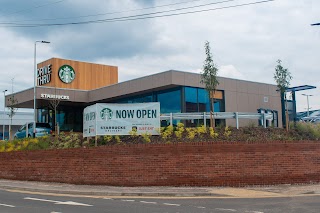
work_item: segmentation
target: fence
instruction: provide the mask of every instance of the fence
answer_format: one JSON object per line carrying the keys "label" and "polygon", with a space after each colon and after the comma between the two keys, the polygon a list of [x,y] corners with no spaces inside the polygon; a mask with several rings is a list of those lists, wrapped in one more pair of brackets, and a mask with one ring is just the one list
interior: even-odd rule
{"label": "fence", "polygon": [[[265,113],[260,113],[240,112],[216,112],[212,114],[215,120],[216,119],[235,119],[236,121],[236,127],[238,130],[239,126],[239,119],[249,119],[260,120],[264,127],[265,129],[266,127],[266,121],[269,120],[273,121],[273,114]],[[197,113],[173,113],[161,114],[160,119],[163,120],[169,120],[171,125],[173,122],[173,120],[184,120],[203,119],[204,121],[204,126],[206,126],[206,119],[210,119],[210,112],[199,112]]]}

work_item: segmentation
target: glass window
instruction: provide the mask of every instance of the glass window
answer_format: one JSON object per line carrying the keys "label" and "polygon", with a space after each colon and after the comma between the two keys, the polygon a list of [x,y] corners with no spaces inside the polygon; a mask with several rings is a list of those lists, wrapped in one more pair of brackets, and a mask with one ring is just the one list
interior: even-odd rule
{"label": "glass window", "polygon": [[20,127],[19,130],[20,131],[22,131],[26,129],[26,125],[24,125]]}
{"label": "glass window", "polygon": [[181,112],[181,92],[180,88],[177,90],[169,91],[157,94],[157,101],[161,103],[160,104],[161,113],[171,113]]}
{"label": "glass window", "polygon": [[144,96],[136,97],[128,99],[128,103],[139,103],[150,102],[154,101],[152,99],[152,95],[148,95]]}
{"label": "glass window", "polygon": [[51,129],[51,126],[47,123],[36,123],[36,128],[47,128]]}
{"label": "glass window", "polygon": [[204,89],[200,88],[198,88],[198,96],[199,108],[199,112],[209,112],[210,110],[210,105],[208,92]]}
{"label": "glass window", "polygon": [[221,112],[220,101],[215,101],[214,104],[214,112]]}
{"label": "glass window", "polygon": [[198,107],[197,94],[197,90],[199,89],[190,87],[185,87],[185,96],[186,112],[198,112]]}
{"label": "glass window", "polygon": [[114,103],[138,103],[151,102],[153,101],[153,97],[152,94],[147,94],[149,95],[138,96],[127,98],[122,99],[114,101],[116,102]]}

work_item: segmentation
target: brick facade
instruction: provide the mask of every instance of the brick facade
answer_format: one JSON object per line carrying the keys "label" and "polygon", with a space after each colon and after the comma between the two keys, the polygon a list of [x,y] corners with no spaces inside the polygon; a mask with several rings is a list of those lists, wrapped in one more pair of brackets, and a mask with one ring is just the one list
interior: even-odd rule
{"label": "brick facade", "polygon": [[58,182],[78,184],[95,184],[121,186],[232,186],[261,185],[320,182],[320,143],[307,142],[279,142],[257,143],[191,143],[151,145],[138,145],[118,146],[56,150],[47,150],[0,153],[0,178],[7,179]]}

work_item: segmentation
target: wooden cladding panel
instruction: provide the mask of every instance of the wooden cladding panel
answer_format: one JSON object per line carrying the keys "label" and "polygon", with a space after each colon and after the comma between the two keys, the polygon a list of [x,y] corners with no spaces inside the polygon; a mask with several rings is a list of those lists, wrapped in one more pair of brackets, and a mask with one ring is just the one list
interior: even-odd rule
{"label": "wooden cladding panel", "polygon": [[[83,79],[81,80],[84,82],[85,86],[86,87],[83,89],[88,90],[90,89],[89,86],[90,85],[92,84],[93,78],[92,80],[92,75],[88,75]],[[91,73],[92,68],[92,64],[87,63],[87,64],[84,65],[85,70],[90,71]]]}
{"label": "wooden cladding panel", "polygon": [[[62,88],[73,89],[91,90],[94,89],[99,88],[113,84],[118,83],[118,68],[114,66],[103,65],[76,61],[69,60],[63,59],[54,58],[38,64],[38,68],[40,68],[52,64],[51,82],[46,84],[40,85],[42,86]],[[61,81],[58,75],[58,69],[63,65],[70,65],[75,71],[75,79],[71,83],[67,84]]]}
{"label": "wooden cladding panel", "polygon": [[212,97],[216,99],[223,99],[223,92],[222,91],[218,91],[218,90],[214,92],[214,96],[212,91],[210,94],[211,99]]}

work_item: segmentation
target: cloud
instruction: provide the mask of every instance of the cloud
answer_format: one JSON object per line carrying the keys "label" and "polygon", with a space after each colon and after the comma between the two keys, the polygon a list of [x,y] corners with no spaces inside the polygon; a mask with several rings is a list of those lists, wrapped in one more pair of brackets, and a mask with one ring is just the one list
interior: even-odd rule
{"label": "cloud", "polygon": [[[37,49],[37,58],[39,62],[52,57],[57,57],[108,64],[119,66],[119,79],[122,81],[171,69],[186,71],[197,72],[202,68],[205,57],[204,48],[204,42],[209,40],[212,50],[214,61],[220,69],[219,75],[224,76],[274,84],[273,75],[277,59],[282,59],[285,67],[289,68],[293,76],[292,86],[308,84],[319,86],[319,75],[320,27],[310,27],[311,23],[319,22],[319,12],[320,2],[315,0],[282,0],[251,6],[185,15],[135,21],[107,23],[84,25],[71,25],[60,27],[22,28],[4,28],[0,26],[1,51],[0,56],[0,69],[5,71],[0,81],[0,88],[6,88],[10,86],[12,77],[15,76],[15,91],[33,86],[33,56],[34,40],[46,40],[51,41],[50,45],[39,45]],[[135,9],[173,3],[178,1],[117,0],[103,1],[94,0],[64,1],[49,6],[18,13],[11,13],[45,3],[39,0],[27,1],[9,0],[1,2],[2,6],[0,10],[0,22],[24,20],[56,19],[52,21],[42,20],[38,23],[81,21],[116,17],[177,8],[179,6],[163,7],[145,10]],[[314,108],[320,108],[317,99],[318,89],[306,92],[314,93],[314,97],[310,98],[310,106]],[[297,106],[299,111],[304,110],[306,103],[305,97],[297,94]],[[79,17],[89,15],[107,13],[117,11],[127,11],[125,12],[100,16]],[[207,2],[192,2],[181,6],[189,6]],[[238,4],[249,2],[248,0],[237,0]],[[214,8],[220,5],[204,7],[204,9]],[[66,19],[57,18],[76,17],[80,18]]]}
{"label": "cloud", "polygon": [[[1,91],[7,89],[8,93],[15,92],[23,90],[28,88],[33,87],[34,67],[34,43],[29,40],[24,38],[20,35],[15,32],[10,31],[0,28],[0,40],[2,43],[2,47],[0,53],[0,66],[1,74],[0,87]],[[37,54],[37,62],[43,61],[52,56],[53,52],[50,52],[50,47],[42,44],[40,48],[38,43]],[[3,103],[3,99],[0,99],[0,104]]]}
{"label": "cloud", "polygon": [[219,76],[224,77],[236,79],[246,80],[245,76],[241,73],[232,65],[224,65],[219,68]]}

